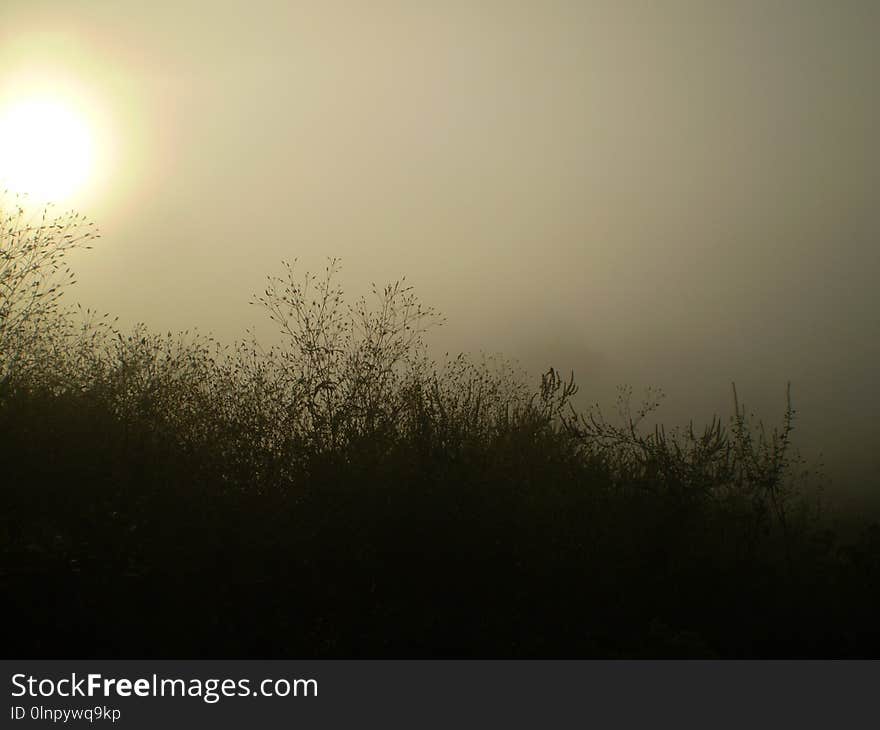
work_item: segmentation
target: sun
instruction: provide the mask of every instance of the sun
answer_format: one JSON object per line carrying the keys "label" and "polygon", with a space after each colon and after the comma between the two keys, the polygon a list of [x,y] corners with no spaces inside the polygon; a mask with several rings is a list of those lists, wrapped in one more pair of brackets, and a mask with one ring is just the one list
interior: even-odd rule
{"label": "sun", "polygon": [[93,167],[94,147],[91,131],[84,118],[69,105],[53,98],[31,98],[12,103],[0,111],[0,187],[22,193],[44,201],[61,202],[78,193],[88,182]]}

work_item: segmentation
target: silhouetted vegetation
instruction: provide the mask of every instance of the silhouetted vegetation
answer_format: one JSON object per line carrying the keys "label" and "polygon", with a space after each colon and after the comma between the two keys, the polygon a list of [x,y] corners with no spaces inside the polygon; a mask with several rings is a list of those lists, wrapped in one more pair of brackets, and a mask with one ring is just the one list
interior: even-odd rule
{"label": "silhouetted vegetation", "polygon": [[0,456],[2,460],[2,586],[12,617],[5,651],[19,656],[484,657],[878,656],[880,641],[875,619],[880,595],[880,526],[866,524],[857,540],[843,543],[825,523],[790,444],[795,414],[790,404],[777,428],[767,430],[736,401],[731,421],[673,430],[645,425],[660,401],[651,393],[639,407],[621,390],[618,419],[571,407],[576,384],[550,368],[534,386],[503,361],[429,357],[422,335],[438,319],[403,282],[374,291],[375,298],[346,305],[332,261],[321,275],[299,276],[291,264],[253,301],[279,326],[282,344],[264,348],[252,337],[227,347],[200,335],[159,335],[142,326],[124,332],[110,316],[61,307],[65,253],[95,237],[86,221],[74,215],[30,217],[6,202],[0,245]]}

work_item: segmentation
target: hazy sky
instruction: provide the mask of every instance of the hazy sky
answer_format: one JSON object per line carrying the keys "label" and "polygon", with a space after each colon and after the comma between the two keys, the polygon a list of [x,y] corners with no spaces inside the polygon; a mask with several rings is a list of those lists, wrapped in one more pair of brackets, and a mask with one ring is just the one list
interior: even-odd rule
{"label": "hazy sky", "polygon": [[868,475],[880,469],[880,397],[874,375],[880,356],[880,316],[874,282],[880,267],[880,2],[511,2],[189,2],[0,0],[0,105],[34,87],[75,98],[96,134],[96,160],[91,183],[70,201],[100,224],[105,238],[79,264],[81,301],[163,329],[197,326],[231,339],[261,317],[246,302],[283,258],[298,256],[306,267],[319,268],[326,256],[340,256],[352,291],[407,275],[425,300],[447,314],[449,324],[431,338],[440,349],[505,352],[536,372],[552,364],[576,370],[587,398],[613,404],[613,383],[664,387],[668,421],[729,411],[729,382],[735,379],[746,403],[772,418],[782,410],[785,381],[791,379],[804,446],[823,445],[830,471],[845,463]]}

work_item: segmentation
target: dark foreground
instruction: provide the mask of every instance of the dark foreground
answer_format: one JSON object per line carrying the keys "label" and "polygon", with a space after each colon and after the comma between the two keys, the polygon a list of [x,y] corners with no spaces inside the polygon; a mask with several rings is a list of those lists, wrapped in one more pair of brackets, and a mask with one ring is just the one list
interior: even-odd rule
{"label": "dark foreground", "polygon": [[123,423],[87,396],[23,394],[7,399],[0,413],[0,459],[2,463],[2,588],[10,621],[4,650],[11,657],[880,657],[880,527],[867,525],[858,540],[844,546],[816,520],[790,513],[786,534],[750,500],[723,500],[613,484],[601,466],[567,459],[539,434],[512,431],[492,446],[441,448],[425,435],[396,442],[377,455],[367,446],[314,457],[295,481],[282,463],[264,463],[265,474],[235,475],[210,452],[190,450],[140,424]]}
{"label": "dark foreground", "polygon": [[635,408],[624,390],[617,420],[572,407],[577,385],[550,369],[535,387],[505,363],[430,357],[421,336],[437,319],[402,282],[375,290],[375,298],[346,305],[332,260],[322,276],[299,277],[290,265],[254,301],[278,327],[277,345],[265,348],[252,336],[229,347],[201,337],[154,334],[141,325],[124,332],[106,315],[61,308],[58,296],[73,281],[64,256],[94,238],[91,225],[75,214],[32,218],[19,203],[0,213],[0,583],[8,618],[6,655],[25,658],[164,657],[880,657],[880,527],[866,523],[843,542],[829,529],[790,446],[795,414],[790,403],[779,426],[765,429],[734,399],[734,417],[695,431],[644,427],[659,401],[650,394]]}

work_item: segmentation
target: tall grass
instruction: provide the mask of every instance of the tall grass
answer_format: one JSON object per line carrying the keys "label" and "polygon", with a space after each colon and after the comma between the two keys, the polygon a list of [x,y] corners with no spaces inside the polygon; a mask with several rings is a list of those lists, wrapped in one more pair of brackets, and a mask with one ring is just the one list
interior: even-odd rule
{"label": "tall grass", "polygon": [[2,238],[0,453],[2,460],[2,579],[20,627],[10,648],[24,655],[599,656],[781,656],[876,655],[880,644],[872,613],[880,593],[879,529],[867,527],[858,543],[841,546],[800,487],[804,466],[791,447],[795,417],[790,398],[777,428],[766,428],[733,397],[733,415],[700,428],[645,427],[660,401],[652,392],[638,405],[623,388],[616,418],[574,408],[577,382],[551,368],[533,384],[504,361],[430,357],[424,334],[442,320],[404,281],[373,289],[372,297],[346,302],[334,260],[321,273],[300,275],[291,263],[252,301],[277,325],[281,344],[265,347],[251,335],[229,345],[193,333],[156,335],[142,324],[125,331],[109,316],[61,306],[68,252],[91,241],[93,229],[77,216],[31,223],[14,210],[5,214]]}

